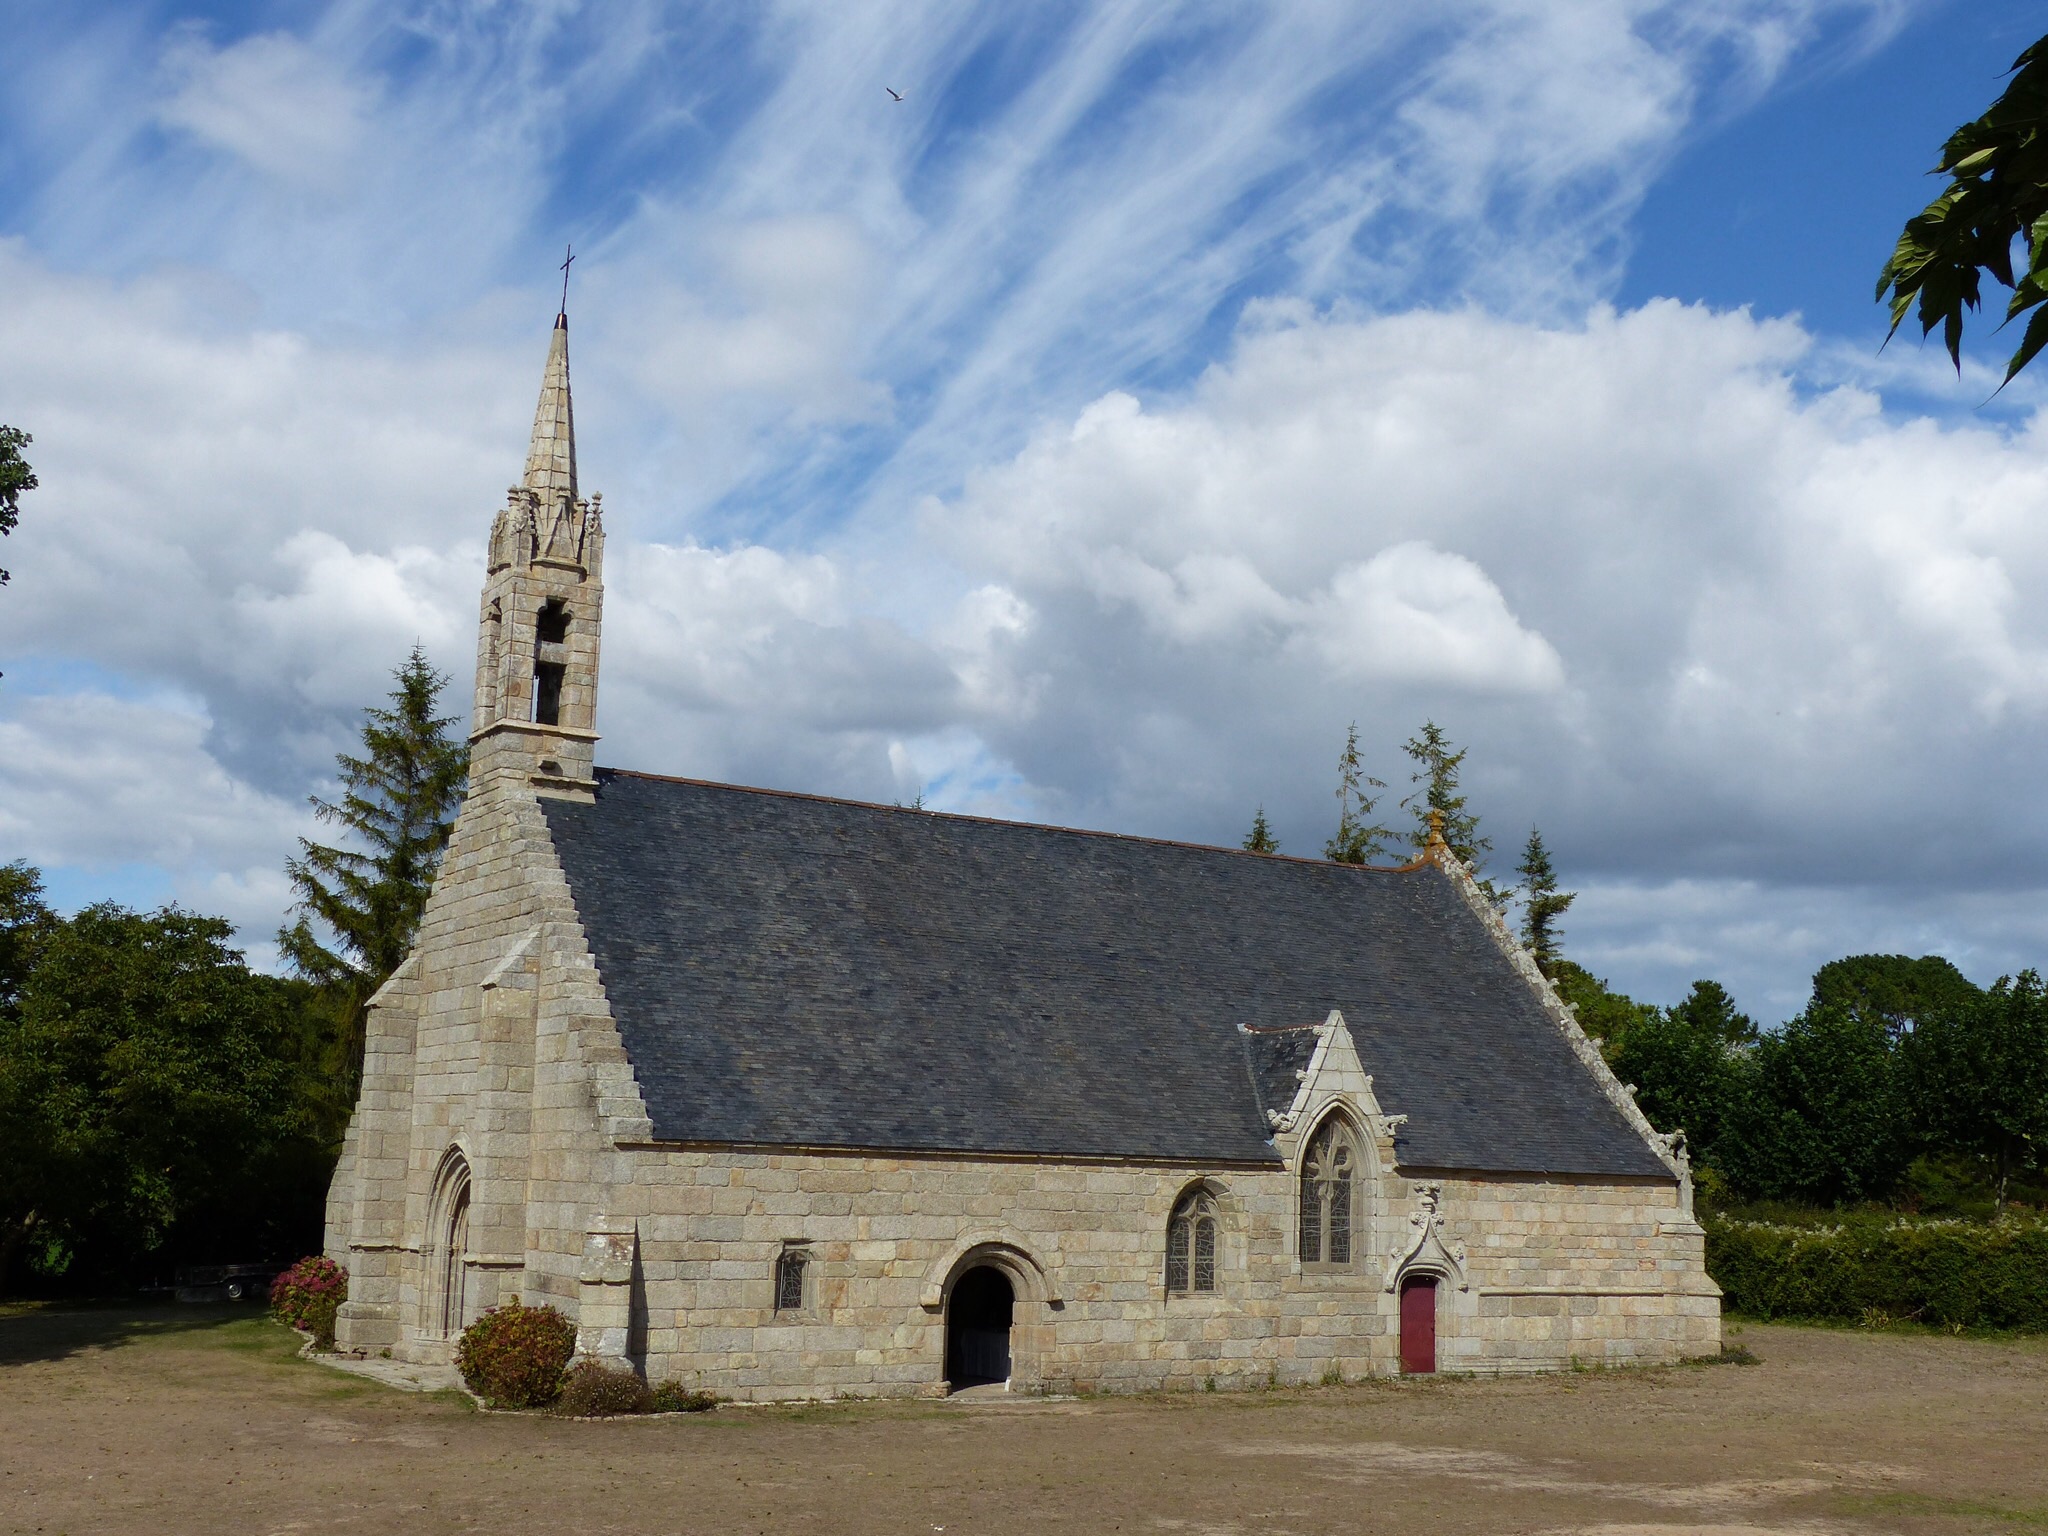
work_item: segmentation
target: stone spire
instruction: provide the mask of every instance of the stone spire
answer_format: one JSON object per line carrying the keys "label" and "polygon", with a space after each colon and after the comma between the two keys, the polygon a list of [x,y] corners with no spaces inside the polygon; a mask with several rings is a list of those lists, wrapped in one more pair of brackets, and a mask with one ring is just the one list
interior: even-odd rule
{"label": "stone spire", "polygon": [[472,789],[510,775],[542,793],[578,797],[592,787],[604,537],[599,497],[578,497],[565,313],[557,313],[523,479],[511,488],[492,525],[481,611],[470,780]]}
{"label": "stone spire", "polygon": [[551,511],[560,506],[564,494],[572,505],[578,496],[573,416],[568,357],[568,326],[565,312],[560,312],[555,321],[523,479],[524,487],[537,495],[543,508]]}

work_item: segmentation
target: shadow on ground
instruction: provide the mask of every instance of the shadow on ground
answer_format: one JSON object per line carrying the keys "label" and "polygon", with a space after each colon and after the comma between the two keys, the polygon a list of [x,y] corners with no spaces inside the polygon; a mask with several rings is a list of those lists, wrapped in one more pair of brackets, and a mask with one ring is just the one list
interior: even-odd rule
{"label": "shadow on ground", "polygon": [[0,1303],[0,1366],[59,1360],[75,1355],[153,1339],[196,1333],[264,1315],[261,1302],[185,1305],[171,1303],[139,1304],[129,1299],[103,1302]]}

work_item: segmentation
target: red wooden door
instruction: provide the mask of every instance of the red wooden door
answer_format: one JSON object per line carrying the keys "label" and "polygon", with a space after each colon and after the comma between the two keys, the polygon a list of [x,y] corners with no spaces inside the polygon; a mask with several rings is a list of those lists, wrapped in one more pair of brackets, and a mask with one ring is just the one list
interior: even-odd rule
{"label": "red wooden door", "polygon": [[1433,1373],[1436,1369],[1436,1322],[1437,1280],[1429,1277],[1412,1277],[1404,1281],[1400,1296],[1400,1360],[1403,1373]]}

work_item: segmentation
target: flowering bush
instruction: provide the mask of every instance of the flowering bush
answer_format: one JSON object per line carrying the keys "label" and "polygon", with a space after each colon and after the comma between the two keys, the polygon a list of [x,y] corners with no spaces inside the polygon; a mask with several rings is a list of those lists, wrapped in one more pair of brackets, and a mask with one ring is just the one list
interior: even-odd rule
{"label": "flowering bush", "polygon": [[568,1417],[597,1417],[645,1413],[653,1410],[654,1394],[645,1381],[630,1368],[605,1365],[597,1360],[583,1360],[568,1371],[555,1411]]}
{"label": "flowering bush", "polygon": [[347,1269],[322,1255],[303,1258],[274,1279],[270,1293],[270,1305],[274,1315],[292,1327],[312,1333],[318,1348],[329,1351],[334,1347],[336,1315],[349,1290]]}
{"label": "flowering bush", "polygon": [[463,1331],[457,1347],[456,1364],[465,1384],[493,1407],[542,1407],[554,1401],[563,1390],[564,1374],[576,1346],[576,1326],[553,1306],[526,1307],[515,1299],[489,1311]]}

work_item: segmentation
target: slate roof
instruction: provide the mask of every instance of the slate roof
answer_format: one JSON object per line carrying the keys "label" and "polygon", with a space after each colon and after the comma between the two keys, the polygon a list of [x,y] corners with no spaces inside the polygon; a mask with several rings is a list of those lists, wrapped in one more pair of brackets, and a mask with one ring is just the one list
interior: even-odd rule
{"label": "slate roof", "polygon": [[1262,1099],[1283,1108],[1313,1035],[1245,1037],[1238,1029],[1314,1024],[1341,1008],[1384,1110],[1408,1115],[1396,1149],[1404,1167],[1667,1177],[1667,1170],[1606,1098],[1442,871],[1393,872],[600,770],[595,803],[541,802],[659,1140],[1253,1162],[1275,1161]]}

